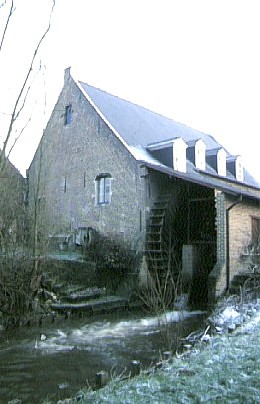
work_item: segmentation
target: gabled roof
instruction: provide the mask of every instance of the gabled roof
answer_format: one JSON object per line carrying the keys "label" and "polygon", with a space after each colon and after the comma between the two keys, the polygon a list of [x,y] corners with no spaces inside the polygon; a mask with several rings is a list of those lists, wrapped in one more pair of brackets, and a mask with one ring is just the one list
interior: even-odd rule
{"label": "gabled roof", "polygon": [[[135,159],[146,164],[158,171],[165,171],[174,175],[179,176],[172,168],[163,165],[151,155],[147,149],[148,146],[154,143],[162,143],[171,139],[180,137],[188,144],[192,144],[200,139],[205,143],[207,151],[220,149],[224,147],[219,143],[210,135],[201,132],[140,106],[125,100],[94,87],[79,80],[77,84],[82,92],[100,114],[119,137],[126,146]],[[207,186],[211,184],[216,188],[218,184],[218,176],[215,170],[206,163],[206,172],[199,171],[190,161],[187,161],[187,172],[181,176],[189,180],[199,182]],[[242,187],[244,185],[256,188],[257,195],[259,190],[259,185],[255,179],[244,169],[244,180],[243,184],[238,182],[231,173],[227,172],[226,182],[233,182]],[[221,186],[223,189],[223,177],[221,177]],[[231,156],[226,149],[227,157]],[[231,190],[233,193],[233,186]]]}
{"label": "gabled roof", "polygon": [[187,142],[188,147],[193,147],[198,143],[199,143],[203,142],[204,145],[206,146],[205,144],[202,139],[195,139]]}
{"label": "gabled roof", "polygon": [[205,143],[208,149],[220,148],[222,146],[211,136],[188,127],[171,119],[125,100],[98,89],[80,81],[79,84],[89,96],[97,107],[108,120],[116,130],[124,139],[129,146],[136,146],[140,145],[145,147],[149,144],[180,137],[186,142],[193,141],[197,139],[202,139]]}

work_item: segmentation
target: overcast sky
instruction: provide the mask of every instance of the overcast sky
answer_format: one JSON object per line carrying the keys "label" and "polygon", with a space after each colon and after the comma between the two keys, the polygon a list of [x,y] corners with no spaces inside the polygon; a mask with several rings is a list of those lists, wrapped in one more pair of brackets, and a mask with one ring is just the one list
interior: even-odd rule
{"label": "overcast sky", "polygon": [[[30,163],[50,113],[62,88],[64,68],[71,66],[74,75],[83,81],[172,118],[196,129],[212,135],[233,154],[241,154],[245,165],[254,177],[260,181],[260,122],[259,118],[260,96],[260,61],[259,50],[260,32],[259,0],[57,0],[52,22],[52,29],[41,52],[41,72],[34,80],[38,95],[30,105],[35,115],[10,158],[23,174]],[[46,25],[52,0],[16,0],[17,6],[4,51],[0,57],[0,118],[3,124],[11,109],[12,97],[16,92],[36,42]]]}

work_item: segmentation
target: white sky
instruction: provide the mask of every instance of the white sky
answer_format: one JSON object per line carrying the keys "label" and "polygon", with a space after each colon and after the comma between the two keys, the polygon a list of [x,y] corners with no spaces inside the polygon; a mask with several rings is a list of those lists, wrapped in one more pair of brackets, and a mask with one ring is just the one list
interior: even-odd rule
{"label": "white sky", "polygon": [[[11,159],[23,174],[30,163],[45,125],[63,84],[63,75],[65,67],[72,66],[72,72],[81,80],[167,116],[194,128],[212,135],[232,153],[242,155],[246,168],[260,182],[260,122],[259,118],[260,96],[260,56],[259,51],[260,31],[259,14],[260,0],[57,0],[52,23],[52,29],[41,51],[42,72],[35,81],[38,94],[36,107],[33,101],[29,108],[35,110],[34,118],[11,155]],[[4,51],[0,58],[0,137],[4,135],[3,128],[11,108],[8,103],[9,97],[15,94],[24,74],[23,67],[28,65],[34,45],[46,25],[52,0],[16,0],[17,6]],[[45,94],[47,103],[44,110]]]}

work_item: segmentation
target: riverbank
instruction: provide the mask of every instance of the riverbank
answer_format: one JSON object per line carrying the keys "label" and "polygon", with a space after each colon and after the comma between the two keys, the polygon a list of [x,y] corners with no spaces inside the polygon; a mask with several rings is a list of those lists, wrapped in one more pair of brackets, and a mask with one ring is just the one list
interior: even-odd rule
{"label": "riverbank", "polygon": [[187,339],[186,350],[181,354],[161,363],[161,369],[154,369],[149,372],[143,372],[134,378],[123,381],[116,379],[103,388],[95,391],[81,390],[74,399],[60,401],[60,403],[103,403],[107,402],[111,404],[128,403],[202,403],[206,402],[215,403],[219,402],[238,403],[253,403],[260,402],[260,355],[259,351],[260,339],[260,299],[254,303],[250,303],[239,306],[235,305],[229,305],[215,312],[209,320],[209,324],[203,334],[197,333]]}
{"label": "riverbank", "polygon": [[[7,330],[0,334],[0,404],[6,404],[17,399],[16,403],[29,404],[41,403],[48,398],[48,402],[54,404],[59,400],[74,396],[83,386],[90,385],[95,389],[96,379],[96,374],[102,370],[107,373],[120,374],[126,369],[125,374],[130,373],[132,360],[139,360],[142,364],[142,368],[145,369],[157,363],[160,353],[168,349],[168,342],[167,335],[159,328],[157,316],[146,314],[142,311],[129,311],[124,313],[116,312],[108,314],[97,314],[92,317],[71,316],[48,324],[44,323],[40,326]],[[176,310],[168,313],[168,331],[170,332],[173,352],[178,348],[180,339],[195,331],[203,325],[207,313],[191,311]]]}

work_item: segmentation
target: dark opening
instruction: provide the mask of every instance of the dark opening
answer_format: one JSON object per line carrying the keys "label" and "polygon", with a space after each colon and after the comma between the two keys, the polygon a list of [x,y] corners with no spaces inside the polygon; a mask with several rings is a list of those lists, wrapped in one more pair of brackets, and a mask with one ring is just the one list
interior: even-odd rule
{"label": "dark opening", "polygon": [[208,277],[216,262],[216,214],[214,193],[213,190],[201,187],[192,186],[189,193],[188,206],[188,244],[195,246],[196,254],[195,266],[193,269],[192,281],[190,287],[189,300],[189,304],[194,307],[199,307],[206,306],[208,302]]}
{"label": "dark opening", "polygon": [[69,106],[68,104],[65,108],[65,118],[64,123],[65,125],[69,125],[72,121],[72,108],[71,103]]}

